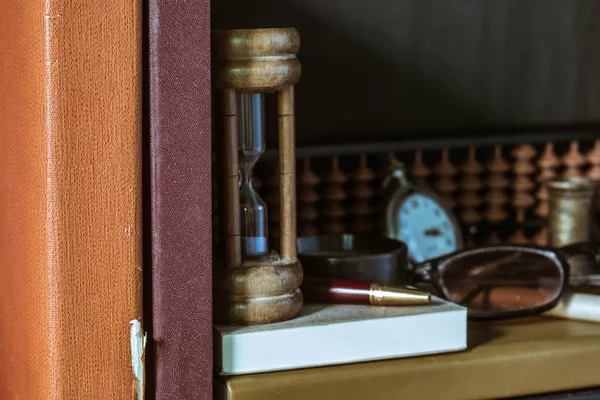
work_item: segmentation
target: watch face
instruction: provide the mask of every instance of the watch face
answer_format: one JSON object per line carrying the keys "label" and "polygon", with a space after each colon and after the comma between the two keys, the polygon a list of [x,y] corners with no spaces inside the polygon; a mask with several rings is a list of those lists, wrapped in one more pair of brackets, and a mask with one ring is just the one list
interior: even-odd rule
{"label": "watch face", "polygon": [[404,199],[397,216],[400,238],[407,244],[410,256],[416,262],[420,262],[447,254],[458,250],[460,239],[450,216],[447,212],[437,201],[430,197],[419,193],[413,193]]}

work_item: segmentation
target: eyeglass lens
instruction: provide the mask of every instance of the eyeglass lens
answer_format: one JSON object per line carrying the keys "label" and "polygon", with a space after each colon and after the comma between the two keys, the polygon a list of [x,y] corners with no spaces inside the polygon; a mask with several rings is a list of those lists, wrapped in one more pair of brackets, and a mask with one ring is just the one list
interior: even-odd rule
{"label": "eyeglass lens", "polygon": [[457,255],[449,259],[440,266],[440,278],[443,289],[449,300],[467,307],[470,313],[509,312],[535,308],[548,304],[560,294],[563,284],[564,274],[560,262],[551,254],[502,248],[469,252]]}

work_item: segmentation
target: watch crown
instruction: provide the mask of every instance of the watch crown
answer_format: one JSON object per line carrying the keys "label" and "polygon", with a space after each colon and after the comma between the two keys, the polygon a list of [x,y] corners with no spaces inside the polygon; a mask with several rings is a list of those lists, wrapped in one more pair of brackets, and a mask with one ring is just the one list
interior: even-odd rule
{"label": "watch crown", "polygon": [[405,164],[401,161],[394,157],[390,159],[390,167],[388,167],[392,170],[402,170],[404,173],[405,168]]}
{"label": "watch crown", "polygon": [[405,164],[399,160],[394,157],[390,157],[389,161],[390,163],[389,167],[390,173],[384,180],[382,185],[384,188],[388,186],[391,180],[397,180],[402,186],[408,183],[405,173]]}

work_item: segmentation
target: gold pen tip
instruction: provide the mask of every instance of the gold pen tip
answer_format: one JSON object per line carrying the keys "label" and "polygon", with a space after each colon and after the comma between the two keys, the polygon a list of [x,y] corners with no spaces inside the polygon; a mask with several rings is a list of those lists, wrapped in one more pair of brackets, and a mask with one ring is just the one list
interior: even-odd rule
{"label": "gold pen tip", "polygon": [[369,297],[371,305],[382,306],[394,306],[411,305],[428,304],[431,300],[431,294],[426,292],[420,291],[419,290],[373,284],[370,289],[369,293]]}

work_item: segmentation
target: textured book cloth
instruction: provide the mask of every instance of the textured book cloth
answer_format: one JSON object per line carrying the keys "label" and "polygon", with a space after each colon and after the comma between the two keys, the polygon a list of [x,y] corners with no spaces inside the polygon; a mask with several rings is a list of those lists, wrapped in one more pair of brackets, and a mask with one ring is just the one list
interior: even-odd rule
{"label": "textured book cloth", "polygon": [[135,0],[72,1],[45,0],[1,1],[0,26],[0,398],[36,400],[73,399],[136,399],[130,342],[130,321],[141,318],[141,34],[142,2]]}
{"label": "textured book cloth", "polygon": [[251,327],[217,326],[216,330],[219,346],[215,349],[221,373],[233,375],[302,368],[405,357],[462,350],[466,347],[467,313],[466,308],[435,298],[430,305],[386,307],[351,305],[305,305],[299,316],[291,320],[279,323]]}
{"label": "textured book cloth", "polygon": [[155,396],[156,400],[177,399],[212,399],[212,280],[211,141],[210,21],[209,0],[149,0],[150,143],[150,210],[149,226],[150,232],[152,273],[152,343]]}

